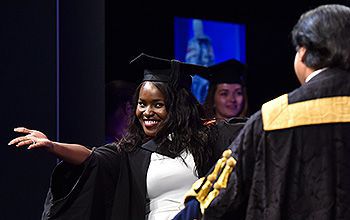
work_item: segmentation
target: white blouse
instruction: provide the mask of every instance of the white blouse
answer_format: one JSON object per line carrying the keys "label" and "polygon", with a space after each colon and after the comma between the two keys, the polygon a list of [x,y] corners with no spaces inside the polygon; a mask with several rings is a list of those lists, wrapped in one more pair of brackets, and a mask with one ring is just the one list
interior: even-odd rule
{"label": "white blouse", "polygon": [[183,152],[181,156],[182,158],[178,157],[174,159],[156,153],[152,153],[151,160],[147,174],[147,189],[149,202],[146,209],[150,212],[146,215],[146,219],[151,220],[165,220],[172,219],[180,210],[184,208],[183,202],[185,193],[189,190],[194,182],[198,179],[195,172],[195,165],[193,157],[190,153]]}

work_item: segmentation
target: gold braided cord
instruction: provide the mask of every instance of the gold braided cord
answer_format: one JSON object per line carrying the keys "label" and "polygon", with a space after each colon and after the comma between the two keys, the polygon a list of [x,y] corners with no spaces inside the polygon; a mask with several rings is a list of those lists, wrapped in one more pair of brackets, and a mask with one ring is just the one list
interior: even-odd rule
{"label": "gold braided cord", "polygon": [[184,200],[184,203],[187,203],[190,199],[195,198],[196,198],[198,189],[201,187],[205,179],[205,177],[201,177],[203,178],[198,179],[192,186],[190,190],[186,192]]}
{"label": "gold braided cord", "polygon": [[221,189],[226,188],[227,186],[228,181],[229,177],[233,170],[236,164],[236,160],[232,157],[231,157],[226,161],[226,165],[224,169],[220,175],[218,179],[214,185],[214,189],[210,192],[209,193],[205,199],[201,202],[200,201],[200,206],[202,214],[204,214],[205,210],[211,203],[219,194]]}
{"label": "gold braided cord", "polygon": [[201,188],[198,192],[196,198],[200,203],[204,202],[204,201],[207,196],[213,185],[213,183],[217,178],[219,174],[224,167],[226,163],[228,157],[231,155],[232,151],[229,149],[228,149],[223,152],[222,157],[217,162],[212,173],[211,174],[207,176],[205,183],[203,184]]}
{"label": "gold braided cord", "polygon": [[214,184],[218,184],[220,187],[221,188],[226,188],[227,186],[228,181],[229,177],[233,170],[236,164],[236,160],[232,157],[231,157],[227,160],[226,165],[223,171],[219,177],[217,182]]}
{"label": "gold braided cord", "polygon": [[205,210],[210,204],[213,199],[218,195],[221,188],[226,188],[229,177],[237,161],[231,156],[232,152],[229,148],[222,153],[222,158],[220,158],[217,162],[212,172],[207,177],[203,177],[199,179],[194,183],[189,191],[185,195],[185,200],[184,198],[185,203],[191,199],[195,197],[200,204],[201,211],[203,215]]}

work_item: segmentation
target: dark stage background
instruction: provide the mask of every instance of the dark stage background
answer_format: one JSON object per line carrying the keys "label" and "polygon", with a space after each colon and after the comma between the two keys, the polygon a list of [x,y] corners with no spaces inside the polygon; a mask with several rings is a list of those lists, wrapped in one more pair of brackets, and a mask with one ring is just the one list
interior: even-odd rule
{"label": "dark stage background", "polygon": [[0,220],[39,220],[43,209],[43,205],[50,181],[50,175],[58,159],[42,150],[32,150],[18,149],[6,144],[17,135],[11,130],[18,126],[24,126],[42,131],[52,140],[81,143],[89,146],[100,145],[104,139],[104,94],[105,72],[105,20],[104,1],[96,0],[87,1],[79,0],[66,1],[50,0],[1,0],[0,5],[0,68],[1,76],[0,85],[1,105],[0,134]]}
{"label": "dark stage background", "polygon": [[[290,32],[302,13],[323,3],[340,3],[349,5],[349,0],[343,1],[312,1],[308,0],[284,1],[223,1],[219,0],[208,3],[197,1],[176,1],[172,2],[164,1],[147,1],[137,4],[131,1],[122,6],[117,1],[106,1],[106,8],[106,57],[106,82],[115,79],[135,80],[133,71],[128,66],[128,62],[142,52],[152,55],[170,59],[174,58],[174,31],[173,24],[174,16],[246,24],[246,31],[247,64],[249,69],[248,78],[248,93],[250,110],[251,114],[259,109],[263,103],[282,94],[290,91],[299,85],[293,67],[295,51],[291,43]],[[124,11],[129,12],[126,16]]]}
{"label": "dark stage background", "polygon": [[[294,50],[291,45],[289,33],[302,12],[327,1],[316,1],[296,0],[288,2],[268,3],[261,4],[256,1],[211,1],[207,3],[200,1],[142,1],[138,2],[132,1],[92,0],[88,1],[76,0],[67,1],[51,0],[2,0],[0,4],[0,70],[1,74],[0,87],[1,100],[0,139],[0,219],[40,219],[44,200],[48,187],[52,170],[58,159],[40,150],[29,151],[8,146],[8,141],[17,135],[11,130],[17,126],[25,126],[43,131],[53,140],[80,143],[90,146],[101,145],[104,140],[104,84],[114,79],[137,80],[128,65],[129,61],[142,52],[169,59],[174,57],[173,38],[173,16],[194,18],[241,23],[245,23],[247,31],[247,64],[249,69],[248,82],[249,104],[252,112],[258,110],[262,103],[297,87],[298,83],[293,70]],[[348,1],[336,1],[348,5]]]}

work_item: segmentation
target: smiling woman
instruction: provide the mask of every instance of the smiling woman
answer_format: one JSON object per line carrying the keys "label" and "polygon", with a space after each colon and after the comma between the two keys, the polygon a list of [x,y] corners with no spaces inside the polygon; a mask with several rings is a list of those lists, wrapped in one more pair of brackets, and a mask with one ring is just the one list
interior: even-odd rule
{"label": "smiling woman", "polygon": [[150,137],[155,137],[159,129],[166,118],[168,114],[165,105],[165,99],[164,95],[155,85],[150,82],[144,82],[141,87],[139,94],[139,98],[136,110],[136,116],[138,117],[139,121],[143,128],[146,135]]}
{"label": "smiling woman", "polygon": [[45,148],[62,158],[63,162],[56,167],[52,177],[50,190],[46,201],[43,219],[154,219],[161,220],[172,219],[183,207],[183,197],[197,179],[208,171],[224,149],[232,142],[244,124],[235,121],[219,123],[205,119],[203,109],[190,91],[191,81],[191,74],[207,70],[201,66],[183,63],[175,60],[168,60],[141,54],[130,63],[140,69],[143,73],[143,80],[136,90],[133,102],[133,109],[134,113],[130,118],[126,135],[116,142],[90,150],[82,145],[52,142],[41,132],[22,128],[14,131],[26,134],[9,142],[18,146],[29,145],[29,149]]}

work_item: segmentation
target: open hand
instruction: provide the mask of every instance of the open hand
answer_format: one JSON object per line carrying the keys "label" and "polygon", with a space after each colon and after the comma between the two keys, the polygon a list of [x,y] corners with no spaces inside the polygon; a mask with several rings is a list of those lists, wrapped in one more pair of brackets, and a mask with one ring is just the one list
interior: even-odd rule
{"label": "open hand", "polygon": [[27,134],[13,139],[7,144],[10,145],[16,145],[16,147],[20,147],[29,145],[27,149],[38,148],[44,147],[45,148],[52,148],[53,144],[52,141],[49,140],[45,134],[39,131],[35,130],[28,129],[24,127],[19,127],[14,129],[14,131],[20,133],[25,134]]}

